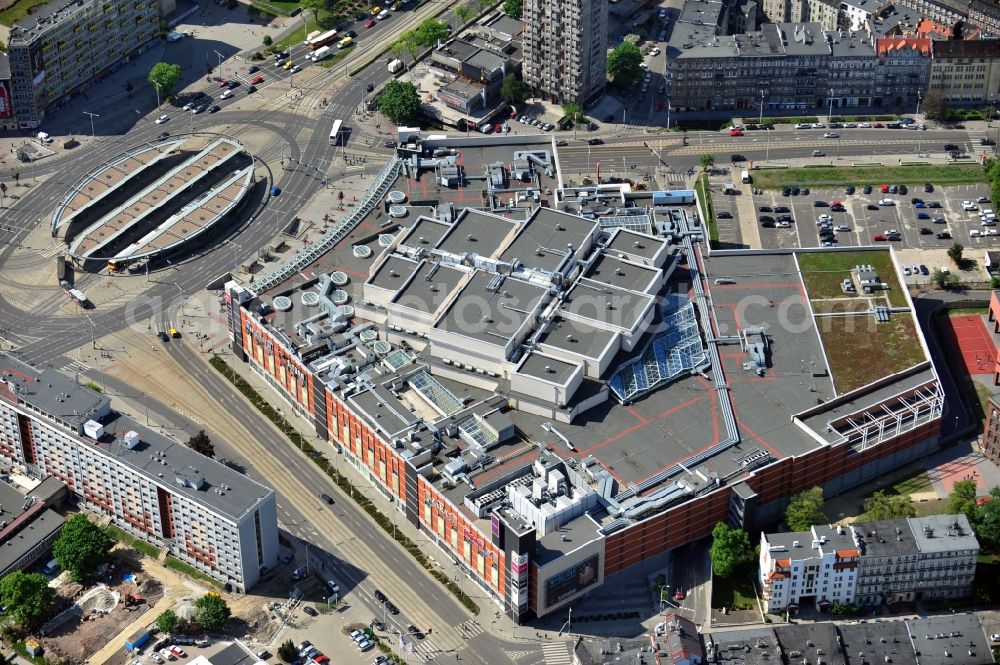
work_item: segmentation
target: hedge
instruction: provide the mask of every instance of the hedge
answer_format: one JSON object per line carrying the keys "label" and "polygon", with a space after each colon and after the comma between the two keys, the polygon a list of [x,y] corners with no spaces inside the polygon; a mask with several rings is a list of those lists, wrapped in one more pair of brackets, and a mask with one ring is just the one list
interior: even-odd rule
{"label": "hedge", "polygon": [[414,542],[399,529],[394,528],[393,522],[380,511],[375,504],[359,491],[355,492],[352,483],[342,474],[313,446],[275,409],[262,398],[251,385],[240,376],[219,355],[213,355],[209,363],[226,378],[257,410],[274,424],[321,469],[336,483],[345,494],[353,499],[386,533],[392,537],[423,567],[450,592],[454,595],[462,605],[475,614],[479,614],[479,606],[459,586],[433,564]]}

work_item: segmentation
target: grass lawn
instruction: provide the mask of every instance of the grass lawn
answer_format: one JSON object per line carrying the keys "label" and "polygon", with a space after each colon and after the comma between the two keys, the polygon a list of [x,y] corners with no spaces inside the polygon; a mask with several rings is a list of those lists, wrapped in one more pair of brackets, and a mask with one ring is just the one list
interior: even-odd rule
{"label": "grass lawn", "polygon": [[837,390],[841,394],[868,384],[878,379],[901,371],[925,360],[924,351],[918,342],[915,327],[911,317],[904,314],[892,316],[889,323],[877,323],[873,316],[837,317],[816,318],[817,324]]}
{"label": "grass lawn", "polygon": [[49,0],[20,0],[20,1],[0,12],[0,25],[11,26],[17,21],[21,20],[29,15],[29,10],[35,7],[46,3]]}
{"label": "grass lawn", "polygon": [[948,316],[954,316],[983,315],[988,313],[988,307],[970,307],[966,308],[956,308],[948,310]]}
{"label": "grass lawn", "polygon": [[844,278],[850,277],[853,267],[860,264],[871,264],[882,280],[892,285],[886,294],[891,306],[906,306],[906,299],[892,263],[889,251],[875,250],[853,252],[836,252],[802,253],[797,254],[797,258],[810,300],[858,297],[844,294],[840,286]]}
{"label": "grass lawn", "polygon": [[196,579],[203,581],[216,588],[222,587],[219,582],[176,558],[168,555],[165,561],[167,567]]}
{"label": "grass lawn", "polygon": [[356,44],[353,44],[348,47],[339,51],[325,60],[319,63],[319,66],[326,68],[332,67],[336,63],[345,58],[356,48]]}
{"label": "grass lawn", "polygon": [[[273,43],[272,48],[276,50],[282,50],[290,46],[303,43],[307,34],[304,26],[300,26],[287,36]],[[314,20],[312,23],[315,24]]]}
{"label": "grass lawn", "polygon": [[284,16],[290,16],[295,10],[299,9],[299,2],[296,0],[253,0],[251,4],[261,11],[270,14],[276,14]]}
{"label": "grass lawn", "polygon": [[711,192],[708,188],[708,178],[707,174],[702,174],[697,181],[696,186],[700,200],[704,202],[707,216],[706,224],[708,228],[710,245],[713,249],[719,247],[719,238],[718,229]]}
{"label": "grass lawn", "polygon": [[892,487],[896,494],[907,495],[919,492],[929,491],[932,487],[932,481],[926,470],[916,475],[896,483]]}
{"label": "grass lawn", "polygon": [[755,187],[766,189],[778,189],[790,185],[827,186],[852,184],[859,187],[866,184],[875,186],[884,183],[915,185],[930,182],[936,185],[960,184],[986,182],[985,170],[977,164],[953,164],[949,165],[884,166],[793,168],[779,170],[755,170],[753,174]]}
{"label": "grass lawn", "polygon": [[152,545],[133,536],[116,526],[112,525],[108,525],[107,529],[113,534],[118,541],[127,545],[133,549],[151,558],[156,559],[159,553],[159,549]]}
{"label": "grass lawn", "polygon": [[848,298],[845,293],[843,298],[839,299],[819,300],[812,303],[813,308],[815,312],[820,313],[849,312],[858,312],[867,311],[870,305],[868,300],[855,297]]}
{"label": "grass lawn", "polygon": [[712,607],[718,609],[725,607],[736,610],[754,609],[756,605],[756,598],[750,574],[735,574],[733,579],[713,576],[712,585]]}

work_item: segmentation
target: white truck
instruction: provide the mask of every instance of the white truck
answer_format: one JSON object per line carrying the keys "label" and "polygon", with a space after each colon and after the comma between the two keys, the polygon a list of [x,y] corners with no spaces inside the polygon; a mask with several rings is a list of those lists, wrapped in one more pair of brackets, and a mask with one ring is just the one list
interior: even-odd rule
{"label": "white truck", "polygon": [[333,52],[329,46],[324,46],[313,52],[308,55],[308,58],[314,62],[318,62],[325,59],[333,54]]}
{"label": "white truck", "polygon": [[403,62],[399,59],[392,59],[388,64],[388,69],[389,73],[395,74],[403,69]]}

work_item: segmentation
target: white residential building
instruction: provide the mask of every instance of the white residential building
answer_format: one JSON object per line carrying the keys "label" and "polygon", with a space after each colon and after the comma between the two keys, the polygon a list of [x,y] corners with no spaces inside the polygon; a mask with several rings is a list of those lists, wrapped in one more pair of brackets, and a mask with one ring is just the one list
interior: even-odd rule
{"label": "white residential building", "polygon": [[766,611],[799,610],[805,603],[818,610],[827,609],[835,603],[871,606],[928,599],[960,598],[970,595],[979,545],[965,515],[936,515],[925,517],[858,523],[848,526],[819,525],[806,532],[762,534],[759,571]]}
{"label": "white residential building", "polygon": [[108,515],[116,525],[157,546],[167,548],[171,554],[241,593],[254,585],[265,570],[275,565],[279,557],[275,491],[112,410],[108,397],[80,385],[53,369],[40,371],[0,353],[0,461],[33,476],[53,476],[64,482],[83,508]]}

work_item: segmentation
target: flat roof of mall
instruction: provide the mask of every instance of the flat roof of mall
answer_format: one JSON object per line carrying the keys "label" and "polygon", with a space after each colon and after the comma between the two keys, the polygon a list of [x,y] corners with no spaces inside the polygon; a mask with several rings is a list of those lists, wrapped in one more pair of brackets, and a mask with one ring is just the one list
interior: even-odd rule
{"label": "flat roof of mall", "polygon": [[445,315],[435,327],[442,330],[467,336],[478,341],[497,346],[504,346],[534,309],[538,302],[546,293],[546,288],[508,277],[495,291],[488,288],[495,275],[478,270],[462,290]]}
{"label": "flat roof of mall", "polygon": [[526,355],[517,369],[517,373],[547,381],[559,385],[565,385],[576,371],[580,370],[578,365],[541,353],[532,352]]}
{"label": "flat roof of mall", "polygon": [[514,223],[490,214],[485,214],[478,211],[469,209],[459,218],[450,231],[438,245],[439,249],[455,254],[473,253],[486,257],[493,257],[498,251],[502,244],[515,227]]}
{"label": "flat roof of mall", "polygon": [[425,260],[416,271],[412,279],[397,294],[393,303],[426,312],[436,312],[441,305],[445,302],[467,273],[460,270]]}
{"label": "flat roof of mall", "polygon": [[530,223],[523,227],[517,237],[503,253],[500,258],[505,261],[520,260],[526,267],[552,271],[557,267],[570,247],[575,251],[579,249],[585,237],[592,232],[597,223],[575,215],[548,208],[539,208]]}
{"label": "flat roof of mall", "polygon": [[400,231],[401,235],[400,243],[408,246],[429,248],[436,247],[438,243],[450,229],[450,225],[427,217],[421,216],[411,223],[408,229]]}
{"label": "flat roof of mall", "polygon": [[585,274],[586,279],[641,292],[647,292],[660,273],[659,269],[652,268],[621,260],[615,256],[605,253],[593,262]]}
{"label": "flat roof of mall", "polygon": [[550,321],[538,339],[539,346],[547,345],[588,358],[597,358],[612,342],[616,333],[591,326],[582,322],[568,320],[561,317],[556,317]]}

